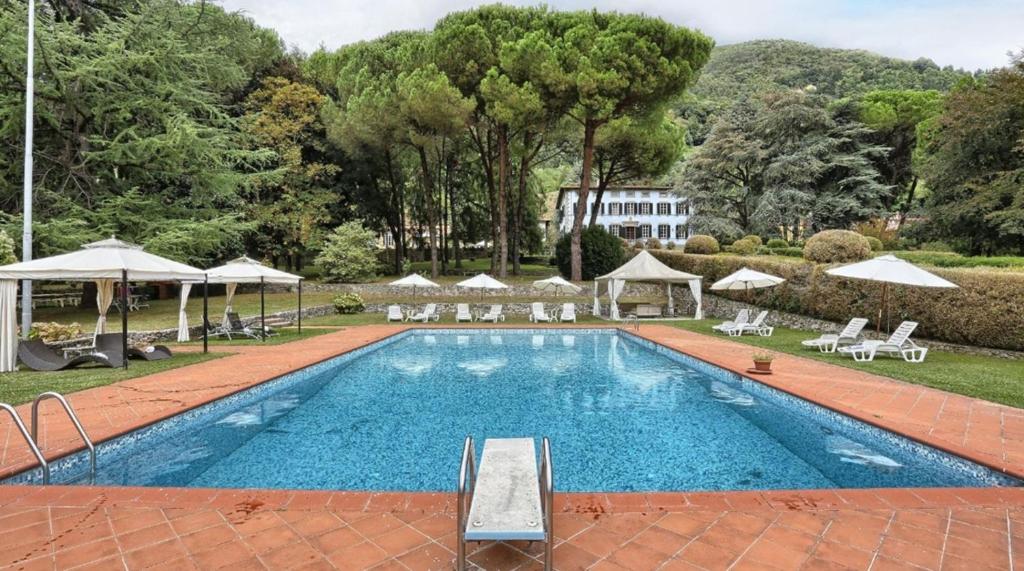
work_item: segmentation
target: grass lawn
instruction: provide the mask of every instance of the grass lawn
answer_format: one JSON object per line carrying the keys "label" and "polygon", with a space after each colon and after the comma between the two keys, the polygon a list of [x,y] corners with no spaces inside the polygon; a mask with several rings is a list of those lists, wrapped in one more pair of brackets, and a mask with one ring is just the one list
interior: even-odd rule
{"label": "grass lawn", "polygon": [[227,355],[227,353],[177,353],[170,359],[155,361],[132,360],[127,370],[121,368],[113,369],[105,367],[82,367],[70,370],[51,372],[41,372],[25,370],[0,375],[0,401],[15,405],[32,401],[38,394],[48,391],[54,391],[65,394],[105,385],[214,359]]}
{"label": "grass lawn", "polygon": [[[786,328],[776,327],[771,337],[762,337],[754,335],[728,338],[735,341],[781,353],[788,353],[917,384],[1024,409],[1024,362],[987,356],[969,355],[930,350],[924,363],[907,363],[901,359],[879,356],[873,362],[857,363],[850,357],[837,354],[824,354],[815,349],[805,349],[799,344],[803,340],[816,337],[817,333]],[[721,321],[714,320],[670,322],[674,326],[699,333],[721,337],[725,337],[710,328]]]}
{"label": "grass lawn", "polygon": [[[454,262],[449,263],[448,270],[470,273],[490,273],[490,257],[481,257],[474,260],[462,259],[462,267],[457,270],[454,266]],[[524,275],[533,279],[537,279],[536,276],[548,277],[559,273],[557,267],[546,264],[533,264],[525,263],[521,265],[521,270]],[[422,262],[413,262],[411,265],[413,271],[418,273],[422,272],[428,274],[430,270],[430,260]],[[508,268],[510,273],[513,265],[509,262]],[[460,280],[465,278],[459,277]]]}
{"label": "grass lawn", "polygon": [[[265,341],[258,339],[254,339],[243,336],[231,335],[233,339],[229,340],[225,337],[209,337],[209,346],[269,345],[276,345],[305,339],[332,332],[332,329],[306,329],[310,319],[303,319],[303,330],[300,334],[296,328],[292,327],[277,330],[277,335],[267,337]],[[202,347],[202,337],[198,336],[186,343],[169,343],[169,347],[183,346]]]}

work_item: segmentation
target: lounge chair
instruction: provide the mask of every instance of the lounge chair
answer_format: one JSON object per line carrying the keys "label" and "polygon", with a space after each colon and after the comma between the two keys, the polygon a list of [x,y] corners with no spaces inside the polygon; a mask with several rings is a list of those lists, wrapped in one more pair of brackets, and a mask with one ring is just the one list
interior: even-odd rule
{"label": "lounge chair", "polygon": [[[228,321],[228,327],[224,329],[224,333],[230,341],[232,335],[249,337],[255,339],[261,338],[257,327],[253,327],[243,324],[237,312],[230,312],[226,314]],[[266,333],[267,336],[271,336],[275,333],[268,327]]]}
{"label": "lounge chair", "polygon": [[868,322],[868,320],[863,318],[852,318],[839,334],[833,333],[823,334],[817,338],[802,341],[803,347],[811,347],[818,348],[821,353],[833,353],[841,346],[856,344],[861,340],[861,332]]}
{"label": "lounge chair", "polygon": [[739,311],[735,319],[730,321],[727,320],[720,324],[712,327],[712,329],[723,333],[730,329],[733,329],[740,325],[745,324],[749,321],[749,310],[745,308]]}
{"label": "lounge chair", "polygon": [[426,305],[422,311],[409,316],[409,321],[417,321],[426,322],[431,320],[438,321],[440,316],[436,311],[436,304],[431,303]]}
{"label": "lounge chair", "polygon": [[478,319],[481,321],[487,321],[495,323],[499,321],[504,321],[505,317],[503,313],[503,305],[499,304],[493,304],[487,312]]}
{"label": "lounge chair", "polygon": [[398,321],[404,321],[405,317],[402,312],[401,307],[397,305],[390,305],[387,309],[387,322]]}
{"label": "lounge chair", "polygon": [[122,366],[124,360],[119,358],[120,352],[115,356],[109,356],[101,354],[85,354],[69,359],[62,356],[40,340],[29,340],[18,342],[18,355],[22,363],[31,369],[38,371],[57,371],[75,367],[89,363],[94,363],[114,368]]}
{"label": "lounge chair", "polygon": [[[123,349],[122,340],[122,335],[119,333],[111,333],[107,334],[101,334],[96,336],[95,344],[96,352],[109,356],[116,355],[121,355]],[[163,360],[172,357],[172,352],[168,347],[161,345],[152,345],[144,349],[140,349],[129,345],[128,350],[128,357],[142,359],[149,361]]]}
{"label": "lounge chair", "polygon": [[575,303],[564,303],[560,314],[559,319],[562,322],[571,322],[576,323],[576,318]]}
{"label": "lounge chair", "polygon": [[456,314],[455,316],[456,322],[462,322],[464,321],[469,322],[473,322],[473,317],[470,311],[468,304],[461,303],[456,305]]}
{"label": "lounge chair", "polygon": [[542,322],[551,322],[553,318],[544,311],[544,304],[541,302],[535,302],[531,304],[531,313],[529,317],[529,321],[537,323]]}
{"label": "lounge chair", "polygon": [[732,328],[725,329],[724,332],[731,336],[740,336],[744,333],[750,332],[762,336],[771,336],[774,328],[770,326],[765,325],[764,322],[768,314],[768,310],[762,310],[752,322],[739,324]]}
{"label": "lounge chair", "polygon": [[905,361],[916,363],[923,362],[928,351],[926,347],[919,346],[909,338],[919,323],[908,321],[903,321],[887,340],[863,340],[859,343],[838,349],[839,353],[851,355],[858,362],[872,361],[878,352],[890,355],[899,354]]}

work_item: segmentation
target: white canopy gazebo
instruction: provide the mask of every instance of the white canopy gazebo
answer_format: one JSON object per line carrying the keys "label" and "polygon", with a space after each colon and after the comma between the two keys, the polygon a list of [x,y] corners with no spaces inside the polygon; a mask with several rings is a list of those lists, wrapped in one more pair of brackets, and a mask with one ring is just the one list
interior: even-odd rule
{"label": "white canopy gazebo", "polygon": [[260,290],[261,339],[265,340],[266,336],[265,315],[265,284],[288,284],[297,285],[298,303],[298,330],[301,334],[302,288],[302,277],[269,267],[251,258],[242,256],[223,265],[206,270],[209,283],[221,283],[226,284],[226,303],[223,321],[228,322],[228,315],[232,310],[232,302],[238,283],[260,283]]}
{"label": "white canopy gazebo", "polygon": [[687,283],[696,303],[695,318],[702,319],[701,281],[703,277],[672,269],[646,251],[641,251],[624,265],[606,275],[595,278],[593,309],[593,316],[600,316],[600,294],[607,292],[610,305],[609,315],[612,320],[619,320],[617,300],[628,281],[666,283],[670,315],[673,311],[672,296],[672,284]]}
{"label": "white canopy gazebo", "polygon": [[[97,288],[97,302],[99,313],[96,334],[106,332],[106,314],[113,300],[114,281],[121,283],[122,332],[124,354],[127,355],[128,283],[132,281],[175,281],[183,283],[180,308],[183,314],[190,286],[188,282],[204,282],[207,274],[202,270],[146,252],[141,247],[112,238],[84,245],[80,250],[36,260],[0,266],[0,372],[14,371],[17,359],[16,294],[17,280],[95,281]],[[183,324],[187,335],[187,322],[179,321],[179,338]],[[123,364],[127,369],[128,361],[126,357]],[[25,324],[26,331],[31,324]],[[206,346],[204,335],[204,352]]]}

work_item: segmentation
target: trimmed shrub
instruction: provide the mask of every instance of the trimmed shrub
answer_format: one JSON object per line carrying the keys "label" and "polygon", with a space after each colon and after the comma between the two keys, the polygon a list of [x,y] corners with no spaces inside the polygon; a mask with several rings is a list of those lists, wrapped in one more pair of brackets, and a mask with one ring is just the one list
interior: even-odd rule
{"label": "trimmed shrub", "polygon": [[883,250],[883,244],[881,240],[877,238],[870,236],[865,236],[866,239],[872,252],[878,252]]}
{"label": "trimmed shrub", "polygon": [[668,241],[666,245],[666,249],[669,250],[675,250],[676,248],[676,243],[672,241]]}
{"label": "trimmed shrub", "polygon": [[14,241],[4,230],[0,230],[0,265],[5,265],[17,262],[17,259],[15,253],[15,245]]}
{"label": "trimmed shrub", "polygon": [[662,249],[662,245],[659,239],[653,237],[646,240],[646,249],[652,249],[656,250],[658,249]]}
{"label": "trimmed shrub", "polygon": [[29,338],[42,340],[47,343],[51,343],[71,340],[81,336],[82,332],[81,325],[76,322],[68,324],[64,324],[55,322],[35,322],[29,332]]}
{"label": "trimmed shrub", "polygon": [[[1024,306],[1019,301],[1024,298],[1024,274],[1006,271],[964,268],[951,269],[929,268],[932,272],[961,286],[955,289],[900,287],[889,288],[891,320],[893,327],[906,318],[920,323],[915,336],[955,343],[1020,351],[1024,350]],[[854,317],[875,318],[879,308],[881,288],[879,283],[835,277],[825,274],[826,266],[799,260],[784,260],[768,258],[741,258],[730,256],[698,256],[677,252],[660,251],[651,253],[672,268],[704,276],[705,291],[714,282],[746,265],[752,269],[784,277],[787,281],[775,287],[756,290],[754,300],[758,306],[844,323]]]}
{"label": "trimmed shrub", "polygon": [[821,263],[855,262],[866,259],[870,256],[871,248],[866,238],[854,232],[846,230],[826,230],[816,234],[809,239],[803,249],[803,257],[810,261]]}
{"label": "trimmed shrub", "polygon": [[785,240],[780,238],[773,238],[767,241],[767,247],[772,249],[779,248],[787,248],[791,245]]}
{"label": "trimmed shrub", "polygon": [[932,241],[920,244],[918,249],[922,251],[937,252],[952,252],[954,251],[952,247],[945,243],[940,241]]}
{"label": "trimmed shrub", "polygon": [[764,245],[761,237],[757,235],[751,235],[743,236],[742,240],[746,240],[751,242],[758,247]]}
{"label": "trimmed shrub", "polygon": [[758,245],[753,241],[745,238],[735,241],[731,246],[731,251],[736,254],[746,256],[753,255],[757,251]]}
{"label": "trimmed shrub", "polygon": [[[599,226],[589,226],[583,229],[581,237],[582,280],[591,280],[595,277],[608,273],[622,265],[625,259],[625,250],[628,246],[627,242],[609,233]],[[558,268],[562,275],[567,277],[571,275],[571,234],[566,234],[560,238],[555,247],[555,256]]]}
{"label": "trimmed shrub", "polygon": [[721,249],[719,243],[714,237],[707,235],[695,235],[686,240],[684,247],[684,252],[690,254],[698,254],[709,255],[718,253]]}
{"label": "trimmed shrub", "polygon": [[801,258],[803,257],[803,248],[799,247],[787,247],[785,248],[774,248],[770,250],[771,254],[781,256]]}
{"label": "trimmed shrub", "polygon": [[325,279],[332,282],[355,283],[368,281],[374,277],[378,266],[376,236],[374,232],[363,227],[360,221],[351,221],[339,226],[329,235],[323,248],[314,263],[319,266]]}
{"label": "trimmed shrub", "polygon": [[340,293],[333,298],[332,303],[335,309],[338,314],[355,314],[361,312],[366,308],[362,299],[357,293]]}

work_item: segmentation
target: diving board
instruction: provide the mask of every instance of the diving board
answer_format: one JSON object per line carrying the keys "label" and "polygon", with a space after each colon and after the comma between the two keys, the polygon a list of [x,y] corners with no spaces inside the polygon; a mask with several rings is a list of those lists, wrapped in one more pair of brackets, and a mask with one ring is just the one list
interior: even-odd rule
{"label": "diving board", "polygon": [[[545,569],[551,570],[553,479],[551,473],[550,446],[547,438],[543,438],[543,450],[539,471],[533,438],[485,439],[479,470],[475,469],[473,438],[467,437],[464,448],[459,480],[458,511],[458,545],[457,568],[461,571],[465,569],[465,543],[469,541],[506,541],[515,540],[540,541],[545,543]],[[467,498],[469,502],[467,515]]]}

